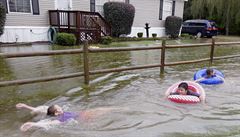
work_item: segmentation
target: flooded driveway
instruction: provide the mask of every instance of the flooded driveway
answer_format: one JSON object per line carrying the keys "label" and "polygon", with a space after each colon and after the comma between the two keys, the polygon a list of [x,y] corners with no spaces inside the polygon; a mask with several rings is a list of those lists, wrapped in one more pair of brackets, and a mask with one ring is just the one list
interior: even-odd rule
{"label": "flooded driveway", "polygon": [[[204,136],[217,137],[235,137],[240,136],[240,86],[239,82],[240,64],[239,58],[215,61],[212,67],[220,70],[226,75],[225,84],[210,86],[202,85],[206,93],[206,104],[196,104],[192,105],[178,104],[170,102],[164,98],[164,94],[168,87],[174,83],[183,80],[192,80],[194,73],[198,70],[208,66],[208,62],[199,64],[183,65],[165,68],[165,73],[163,77],[159,76],[159,68],[141,70],[125,72],[91,76],[91,87],[86,89],[83,85],[83,78],[76,78],[18,86],[4,87],[0,88],[0,111],[0,136],[7,136],[16,137],[21,136],[44,137],[152,137],[200,137]],[[64,74],[83,71],[82,59],[82,55],[61,55],[59,56],[33,57],[13,59],[0,59],[0,80],[22,79],[53,75]],[[69,111],[77,111],[103,107],[107,108],[112,107],[120,109],[106,114],[87,122],[71,123],[47,129],[35,129],[27,133],[21,133],[19,128],[24,122],[36,120],[26,111],[20,111],[15,109],[15,103],[22,102],[30,104],[34,106],[43,105],[59,104]],[[152,50],[150,51],[139,51],[112,53],[103,53],[91,54],[90,59],[91,64],[90,69],[92,70],[158,63],[160,62],[160,50]],[[209,48],[203,47],[204,48],[181,49],[168,49],[166,55],[166,62],[197,59],[209,57]],[[56,50],[61,48],[48,45],[31,45],[33,46],[10,47],[0,47],[1,52],[18,52]],[[240,46],[232,46],[230,47],[216,47],[215,56],[240,54]],[[155,42],[129,42],[110,45],[111,46],[155,46],[161,43],[159,40]],[[198,42],[211,42],[207,39],[200,40],[175,40],[167,42],[170,44],[193,43]],[[67,49],[72,47],[63,47]]]}

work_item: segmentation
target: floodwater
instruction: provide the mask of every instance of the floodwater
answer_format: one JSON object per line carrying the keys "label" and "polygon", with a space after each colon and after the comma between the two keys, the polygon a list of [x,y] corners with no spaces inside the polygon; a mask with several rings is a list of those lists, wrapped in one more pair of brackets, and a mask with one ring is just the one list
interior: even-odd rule
{"label": "floodwater", "polygon": [[[116,137],[201,137],[205,136],[214,137],[240,137],[240,79],[239,75],[240,71],[240,63],[239,58],[230,59],[215,61],[212,67],[221,70],[226,76],[224,84],[211,86],[202,85],[206,93],[206,104],[194,104],[190,105],[173,103],[164,98],[164,94],[168,87],[174,83],[183,80],[192,80],[194,73],[198,70],[208,66],[208,62],[195,64],[166,67],[164,76],[159,77],[159,68],[132,71],[91,76],[91,87],[85,87],[83,84],[83,78],[77,78],[17,86],[4,87],[0,88],[0,136],[19,137],[19,136],[28,137]],[[82,55],[63,55],[59,56],[33,57],[13,59],[0,59],[0,81],[8,80],[31,78],[45,76],[78,72],[83,71],[82,59]],[[19,102],[27,103],[34,106],[45,105],[58,104],[68,111],[76,111],[89,110],[97,108],[116,108],[112,111],[96,117],[88,121],[71,122],[63,125],[42,129],[34,129],[26,133],[22,133],[19,128],[24,122],[37,120],[25,110],[16,110],[15,104]],[[91,64],[90,69],[92,70],[158,63],[160,62],[160,50],[152,50],[150,51],[139,51],[112,53],[103,53],[91,54],[90,59]],[[183,49],[168,49],[166,55],[166,62],[204,58],[209,56],[209,49],[205,47],[201,48]],[[47,45],[31,45],[33,46],[9,47],[0,47],[1,52],[22,52],[56,50],[69,47],[58,47]],[[228,47],[216,47],[215,56],[240,54],[240,46],[230,46]],[[111,46],[155,46],[161,43],[159,40],[155,42],[129,42],[110,45]],[[171,44],[211,42],[207,39],[199,40],[179,40],[167,41]]]}

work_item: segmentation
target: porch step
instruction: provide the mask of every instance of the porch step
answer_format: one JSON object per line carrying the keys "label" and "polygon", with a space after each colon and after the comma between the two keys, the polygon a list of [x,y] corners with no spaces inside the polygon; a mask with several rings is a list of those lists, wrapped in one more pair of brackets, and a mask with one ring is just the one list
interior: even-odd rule
{"label": "porch step", "polygon": [[111,36],[111,27],[106,21],[100,14],[96,12],[78,11],[57,10],[56,10],[50,10],[49,13],[50,25],[55,28],[61,32],[74,33],[77,38],[79,43],[80,43],[85,40],[89,40],[91,42],[99,42],[101,36]]}

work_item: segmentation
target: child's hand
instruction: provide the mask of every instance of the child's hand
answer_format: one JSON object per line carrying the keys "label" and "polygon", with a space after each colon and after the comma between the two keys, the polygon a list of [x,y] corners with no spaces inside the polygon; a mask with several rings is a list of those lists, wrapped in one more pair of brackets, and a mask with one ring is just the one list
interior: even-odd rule
{"label": "child's hand", "polygon": [[24,108],[26,105],[27,104],[19,103],[17,105],[16,103],[16,108],[19,109]]}
{"label": "child's hand", "polygon": [[28,130],[33,127],[33,125],[36,123],[32,122],[28,122],[24,124],[20,127],[20,130],[24,132]]}

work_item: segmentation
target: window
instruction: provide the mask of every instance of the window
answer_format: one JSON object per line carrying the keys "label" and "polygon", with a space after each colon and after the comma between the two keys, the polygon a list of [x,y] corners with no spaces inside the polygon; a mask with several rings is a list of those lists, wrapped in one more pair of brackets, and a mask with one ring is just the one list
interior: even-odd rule
{"label": "window", "polygon": [[163,0],[160,0],[160,4],[159,13],[159,20],[162,20],[163,12]]}
{"label": "window", "polygon": [[175,0],[173,0],[172,5],[172,16],[175,16],[175,7],[176,3]]}
{"label": "window", "polygon": [[170,0],[164,0],[163,13],[163,18],[161,19],[165,20],[167,17],[172,15],[172,2],[174,1]]}
{"label": "window", "polygon": [[91,12],[95,12],[95,0],[90,0],[90,10]]}
{"label": "window", "polygon": [[159,10],[160,8],[159,13],[159,20],[165,20],[166,18],[167,17],[172,15],[173,13],[174,11],[175,13],[175,9],[173,9],[173,3],[175,7],[175,1],[169,0],[160,0],[160,6]]}
{"label": "window", "polygon": [[18,12],[27,13],[31,13],[31,0],[8,0],[9,12]]}
{"label": "window", "polygon": [[189,26],[194,26],[199,27],[197,26],[201,27],[205,27],[208,26],[204,23],[198,23],[192,22],[194,23],[189,23]]}

